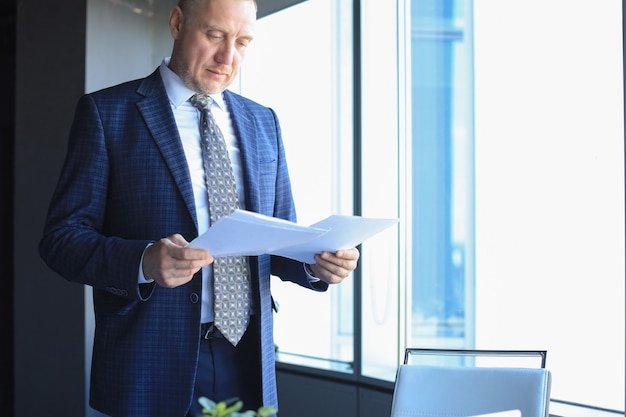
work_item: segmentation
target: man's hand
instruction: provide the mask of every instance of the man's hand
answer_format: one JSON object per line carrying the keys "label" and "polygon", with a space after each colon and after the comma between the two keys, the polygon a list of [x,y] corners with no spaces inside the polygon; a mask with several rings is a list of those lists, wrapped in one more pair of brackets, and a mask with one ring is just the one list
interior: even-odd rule
{"label": "man's hand", "polygon": [[148,279],[152,279],[159,285],[168,288],[174,288],[191,281],[193,275],[203,267],[212,263],[214,259],[207,250],[185,247],[189,243],[179,234],[175,234],[161,239],[145,250],[143,261],[143,270],[144,276]]}
{"label": "man's hand", "polygon": [[356,248],[339,250],[335,253],[327,252],[323,252],[315,255],[315,259],[316,263],[310,266],[316,277],[329,284],[335,284],[340,283],[351,274],[352,271],[356,268],[360,254]]}

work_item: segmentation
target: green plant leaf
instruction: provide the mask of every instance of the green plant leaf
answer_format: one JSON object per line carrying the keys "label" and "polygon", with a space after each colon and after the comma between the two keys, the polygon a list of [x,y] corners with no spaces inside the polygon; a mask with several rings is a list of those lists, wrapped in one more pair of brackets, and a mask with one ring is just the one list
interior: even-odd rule
{"label": "green plant leaf", "polygon": [[216,403],[208,398],[206,397],[200,397],[198,400],[198,402],[204,409],[211,410],[215,407]]}
{"label": "green plant leaf", "polygon": [[226,408],[224,411],[224,416],[229,416],[233,413],[237,412],[243,407],[243,403],[242,401],[238,401],[233,405],[231,406]]}
{"label": "green plant leaf", "polygon": [[277,410],[272,406],[261,406],[256,412],[252,410],[239,412],[243,407],[243,402],[236,397],[221,401],[217,403],[206,397],[201,397],[197,400],[203,408],[202,413],[197,417],[268,417],[276,413]]}
{"label": "green plant leaf", "polygon": [[257,414],[258,417],[268,417],[276,413],[278,411],[272,406],[263,406],[258,409]]}

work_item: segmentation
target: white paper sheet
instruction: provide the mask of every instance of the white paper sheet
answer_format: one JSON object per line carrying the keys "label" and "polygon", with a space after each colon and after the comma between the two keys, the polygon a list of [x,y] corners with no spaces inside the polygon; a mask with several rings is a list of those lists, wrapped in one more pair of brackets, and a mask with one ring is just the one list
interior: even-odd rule
{"label": "white paper sheet", "polygon": [[255,256],[269,253],[288,244],[299,244],[317,237],[328,231],[299,225],[295,223],[243,210],[237,210],[230,215],[220,218],[208,231],[190,242],[188,246],[206,249],[215,257],[226,256]]}
{"label": "white paper sheet", "polygon": [[291,222],[243,210],[237,210],[233,213],[219,220],[205,233],[192,241],[188,246],[206,249],[214,256],[255,256],[263,254],[272,254],[286,257],[308,263],[314,263],[314,255],[323,251],[333,251],[355,247],[372,236],[397,223],[399,219],[379,219],[354,216],[333,215],[311,226],[304,226]]}
{"label": "white paper sheet", "polygon": [[279,255],[311,264],[315,263],[314,255],[323,251],[327,251],[334,252],[340,249],[347,249],[355,247],[369,238],[390,227],[398,222],[398,219],[375,218],[366,218],[358,216],[333,215],[325,219],[312,225],[312,228],[327,230],[327,232],[307,241],[300,243],[296,243],[273,251],[272,254]]}

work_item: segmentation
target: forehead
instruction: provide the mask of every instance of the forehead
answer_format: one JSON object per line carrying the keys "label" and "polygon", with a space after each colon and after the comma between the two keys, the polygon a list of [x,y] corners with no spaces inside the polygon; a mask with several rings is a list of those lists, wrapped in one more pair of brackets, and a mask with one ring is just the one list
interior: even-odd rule
{"label": "forehead", "polygon": [[256,3],[251,0],[206,0],[199,1],[193,9],[193,18],[202,25],[214,27],[222,29],[238,29],[251,31],[254,28],[256,20]]}

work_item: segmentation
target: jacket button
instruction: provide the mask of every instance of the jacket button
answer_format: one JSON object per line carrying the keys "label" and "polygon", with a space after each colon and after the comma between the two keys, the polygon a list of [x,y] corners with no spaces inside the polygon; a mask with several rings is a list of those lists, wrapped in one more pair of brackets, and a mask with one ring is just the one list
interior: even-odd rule
{"label": "jacket button", "polygon": [[193,292],[195,293],[191,293],[190,298],[191,302],[195,304],[196,303],[199,301],[199,297],[197,293]]}

